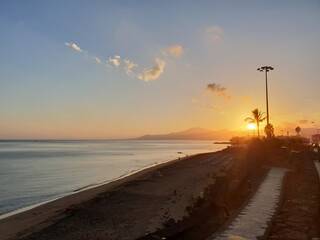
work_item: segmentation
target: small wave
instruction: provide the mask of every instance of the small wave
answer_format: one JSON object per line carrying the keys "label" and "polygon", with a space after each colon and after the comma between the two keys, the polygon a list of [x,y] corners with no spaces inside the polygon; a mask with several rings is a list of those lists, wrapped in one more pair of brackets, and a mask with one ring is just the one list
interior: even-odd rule
{"label": "small wave", "polygon": [[93,183],[95,184],[90,184],[82,187],[75,190],[73,190],[73,192],[77,192],[91,187],[96,186],[102,183]]}

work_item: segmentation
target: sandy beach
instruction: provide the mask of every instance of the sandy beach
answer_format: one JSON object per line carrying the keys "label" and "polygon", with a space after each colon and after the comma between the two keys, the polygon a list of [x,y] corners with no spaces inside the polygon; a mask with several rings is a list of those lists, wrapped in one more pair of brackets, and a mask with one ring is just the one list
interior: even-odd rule
{"label": "sandy beach", "polygon": [[[317,203],[319,196],[319,181],[312,154],[283,155],[279,152],[273,152],[267,159],[261,160],[260,150],[253,155],[238,151],[229,150],[217,152],[199,154],[175,160],[154,166],[113,182],[67,196],[32,209],[0,220],[0,239],[22,239],[26,240],[45,239],[101,239],[120,240],[139,239],[143,240],[158,239],[165,235],[167,239],[206,239],[214,234],[227,228],[235,217],[248,205],[250,200],[257,190],[271,167],[290,169],[289,174],[285,179],[282,191],[283,196],[278,204],[279,208],[276,212],[271,222],[266,224],[262,229],[267,229],[264,237],[271,239],[293,239],[292,235],[304,236],[300,239],[318,236],[319,230],[317,225],[319,209]],[[200,195],[204,195],[206,200],[196,207],[195,203],[201,202]],[[186,208],[191,206],[194,210],[191,214]],[[295,186],[300,186],[298,192]],[[299,235],[296,230],[299,225]],[[309,222],[307,227],[305,218]]]}
{"label": "sandy beach", "polygon": [[179,159],[155,166],[108,184],[73,194],[1,220],[0,225],[1,239],[120,239],[134,239],[163,227],[163,223],[170,219],[177,221],[187,215],[185,208],[191,203],[194,198],[198,197],[207,185],[213,181],[212,174],[219,172],[220,169],[232,164],[232,155],[218,152],[195,155]]}

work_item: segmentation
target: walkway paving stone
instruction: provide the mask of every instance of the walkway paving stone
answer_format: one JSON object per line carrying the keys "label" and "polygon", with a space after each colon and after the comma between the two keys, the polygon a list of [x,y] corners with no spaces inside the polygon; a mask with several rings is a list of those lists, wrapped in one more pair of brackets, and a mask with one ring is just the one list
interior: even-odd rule
{"label": "walkway paving stone", "polygon": [[285,185],[283,201],[278,213],[273,222],[267,239],[270,240],[295,240],[320,239],[320,213],[319,209],[320,193],[320,186],[319,177],[313,159],[306,154],[301,154],[296,157],[295,162],[297,165],[297,170],[288,173]]}
{"label": "walkway paving stone", "polygon": [[264,235],[268,224],[267,222],[271,220],[274,214],[278,204],[281,193],[282,183],[283,185],[283,179],[288,169],[282,168],[278,168],[272,167],[264,180],[252,198],[249,203],[240,213],[230,224],[226,230],[221,233],[217,235],[212,237],[211,239],[221,240],[225,240],[232,239],[229,237],[241,237],[248,240],[255,240],[256,237]]}

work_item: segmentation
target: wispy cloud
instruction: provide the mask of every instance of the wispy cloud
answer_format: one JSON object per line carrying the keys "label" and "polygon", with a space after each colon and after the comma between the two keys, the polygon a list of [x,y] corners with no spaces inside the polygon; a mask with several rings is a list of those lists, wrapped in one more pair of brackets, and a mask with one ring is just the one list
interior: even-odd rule
{"label": "wispy cloud", "polygon": [[161,50],[161,54],[165,57],[169,56],[170,55],[175,57],[179,57],[180,55],[184,53],[184,51],[180,45],[172,45],[174,46],[170,46],[170,47],[163,50]]}
{"label": "wispy cloud", "polygon": [[247,103],[251,102],[253,100],[249,97],[243,97],[241,100],[242,102]]}
{"label": "wispy cloud", "polygon": [[211,103],[209,104],[205,101],[197,99],[191,99],[192,103],[199,109],[203,110],[208,111],[208,110],[216,113],[222,115],[227,115],[230,113],[226,111],[222,108],[222,107],[217,104],[213,104]]}
{"label": "wispy cloud", "polygon": [[[69,42],[65,42],[64,45],[84,54],[85,52],[85,56],[95,60],[96,63],[100,64],[105,61],[105,66],[110,68],[115,67],[125,71],[126,74],[132,77],[135,77],[146,82],[152,80],[158,79],[164,70],[166,63],[165,61],[159,58],[154,58],[154,64],[152,68],[147,68],[143,71],[139,73],[133,71],[134,68],[138,68],[140,66],[127,58],[126,57],[123,61],[119,55],[115,55],[107,60],[102,59],[90,54],[86,51],[82,49],[74,43]],[[180,56],[183,52],[181,46],[175,45],[168,48],[168,54],[175,56]]]}
{"label": "wispy cloud", "polygon": [[213,26],[209,26],[206,30],[207,33],[213,33],[211,32],[218,33],[222,32],[222,29],[217,25],[211,25]]}
{"label": "wispy cloud", "polygon": [[224,33],[220,26],[216,25],[211,25],[213,26],[209,26],[206,30],[206,32],[211,39],[216,40],[220,39],[221,37]]}
{"label": "wispy cloud", "polygon": [[72,47],[72,48],[76,50],[76,51],[83,52],[82,48],[81,50],[80,48],[81,47],[79,47],[75,44],[73,42]]}
{"label": "wispy cloud", "polygon": [[93,58],[96,62],[100,64],[101,62],[102,61],[98,58],[94,56],[93,57]]}
{"label": "wispy cloud", "polygon": [[114,66],[118,67],[120,64],[120,56],[115,55],[114,58],[109,57],[111,58],[109,58],[109,62],[113,63],[114,65]]}
{"label": "wispy cloud", "polygon": [[103,61],[99,58],[93,55],[89,54],[88,53],[88,52],[82,49],[77,45],[74,43],[69,42],[65,42],[64,45],[73,49],[84,54],[85,54],[85,56],[93,59],[99,64],[103,63],[101,62]]}
{"label": "wispy cloud", "polygon": [[222,87],[221,85],[214,83],[210,83],[212,84],[208,84],[206,89],[215,94],[218,96],[224,97],[230,100],[231,98],[231,96],[227,95],[227,90],[229,90],[225,87]]}
{"label": "wispy cloud", "polygon": [[166,62],[158,58],[155,58],[154,61],[154,66],[150,69],[145,69],[142,73],[137,76],[140,79],[146,81],[154,80],[158,78],[162,73],[164,70],[164,69]]}
{"label": "wispy cloud", "polygon": [[79,52],[86,52],[83,50],[78,46],[74,43],[67,43],[66,41],[65,46],[70,47],[71,47],[75,50]]}
{"label": "wispy cloud", "polygon": [[308,121],[310,120],[305,119],[301,119],[296,121],[298,122],[296,123],[304,125],[310,122]]}
{"label": "wispy cloud", "polygon": [[124,68],[127,74],[131,74],[132,72],[132,70],[134,67],[138,67],[138,64],[136,64],[133,62],[127,59],[125,59],[124,62],[125,67]]}

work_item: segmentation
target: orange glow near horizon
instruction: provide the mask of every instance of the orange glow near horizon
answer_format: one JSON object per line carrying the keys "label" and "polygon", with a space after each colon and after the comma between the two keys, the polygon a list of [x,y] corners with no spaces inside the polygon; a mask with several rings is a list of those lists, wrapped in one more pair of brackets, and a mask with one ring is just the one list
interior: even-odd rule
{"label": "orange glow near horizon", "polygon": [[[230,9],[229,3],[217,3],[213,1],[187,1],[182,4],[174,0],[172,4],[151,3],[147,5],[115,3],[111,9],[107,4],[88,3],[77,6],[77,15],[69,15],[75,5],[54,1],[52,9],[46,3],[25,5],[20,21],[11,16],[20,16],[20,4],[16,1],[8,1],[1,5],[1,33],[7,38],[1,39],[0,102],[0,139],[124,139],[178,132],[193,128],[204,128],[210,130],[230,132],[235,136],[256,132],[256,125],[247,125],[246,118],[251,117],[253,108],[267,114],[265,74],[258,72],[257,67],[272,65],[275,70],[268,73],[268,103],[269,121],[274,127],[275,135],[294,134],[297,126],[301,128],[301,134],[309,136],[316,133],[315,122],[320,126],[318,66],[320,61],[318,40],[320,36],[318,29],[320,1],[290,5],[289,9],[282,7],[274,8],[272,14],[267,14],[269,10],[262,7],[266,4],[259,1],[248,4],[232,0],[234,7]],[[265,16],[265,28],[273,31],[264,31],[260,28],[261,16]],[[33,11],[41,11],[47,18],[43,21]],[[67,9],[57,16],[53,9]],[[259,127],[262,133],[267,121],[262,121]],[[145,12],[158,17],[146,19]],[[239,16],[239,21],[232,21],[234,15]],[[48,32],[49,28],[62,30]],[[84,29],[90,33],[90,42]],[[113,21],[121,15],[121,21]],[[193,24],[186,28],[185,22]],[[172,14],[172,9],[176,9],[176,14]],[[61,21],[70,23],[61,25]]]}
{"label": "orange glow near horizon", "polygon": [[256,128],[255,124],[251,123],[252,124],[248,124],[247,127],[247,128],[251,130],[256,129]]}

